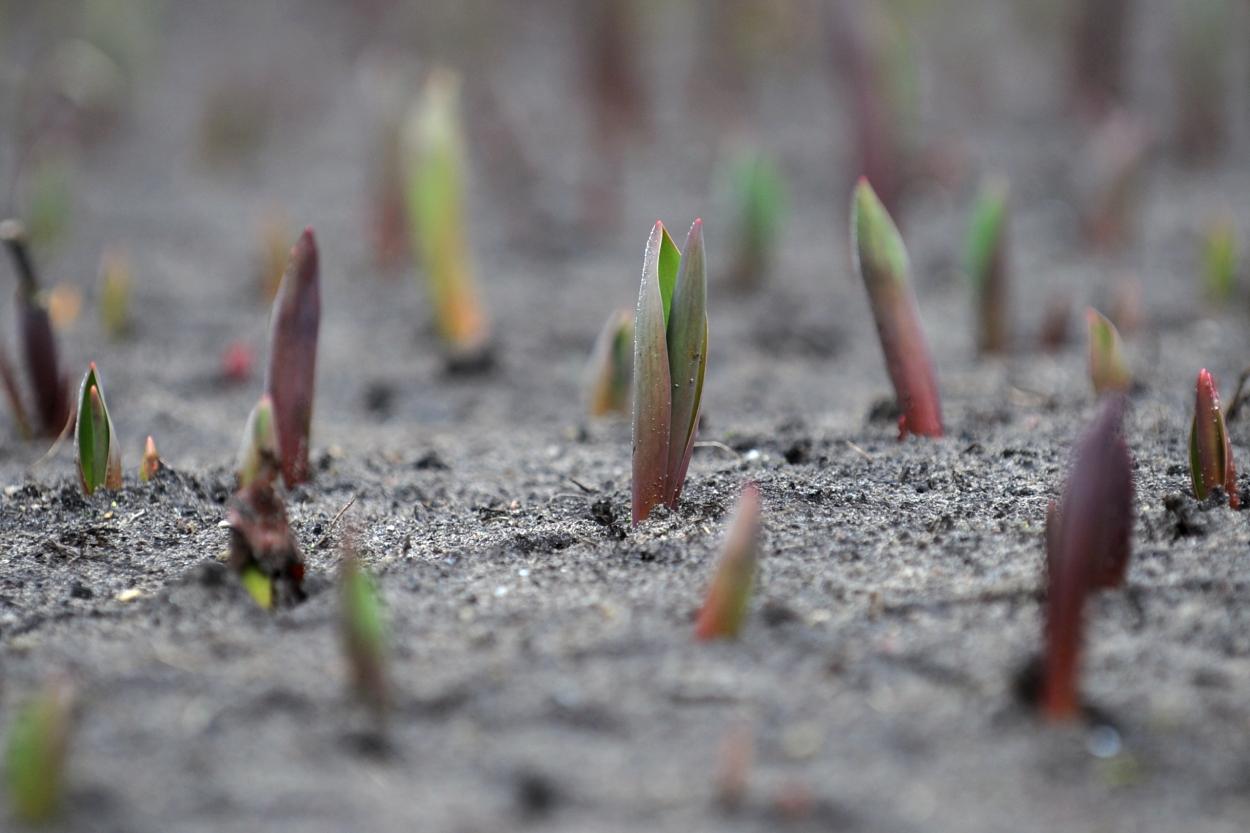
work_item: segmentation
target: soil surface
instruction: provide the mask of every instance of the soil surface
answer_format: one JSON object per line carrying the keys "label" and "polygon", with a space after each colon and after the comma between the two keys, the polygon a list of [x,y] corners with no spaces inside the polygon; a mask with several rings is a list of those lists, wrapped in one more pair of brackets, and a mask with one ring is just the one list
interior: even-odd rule
{"label": "soil surface", "polygon": [[[85,311],[62,335],[63,356],[74,380],[95,360],[124,449],[125,487],[83,498],[68,445],[44,462],[47,442],[22,442],[6,419],[0,449],[0,713],[60,673],[77,682],[80,708],[68,765],[64,829],[109,831],[434,830],[1236,831],[1250,828],[1250,535],[1245,514],[1193,501],[1186,448],[1195,377],[1207,366],[1230,396],[1250,346],[1241,300],[1215,308],[1201,301],[1199,231],[1213,206],[1229,205],[1244,240],[1250,229],[1250,182],[1243,106],[1228,155],[1200,169],[1180,167],[1169,150],[1168,2],[1142,2],[1132,30],[1129,95],[1156,134],[1129,247],[1091,254],[1078,233],[1079,158],[1089,129],[1067,114],[1063,32],[1038,5],[959,1],[917,21],[926,76],[925,136],[957,164],[954,177],[923,176],[908,192],[900,215],[943,394],[948,437],[898,442],[896,424],[870,416],[890,391],[862,288],[850,272],[845,229],[852,170],[846,92],[830,80],[821,38],[798,2],[792,43],[753,77],[740,116],[698,111],[694,6],[652,3],[643,59],[652,114],[650,136],[628,151],[620,232],[592,237],[577,225],[583,170],[594,164],[571,2],[420,5],[237,1],[162,5],[159,48],[125,115],[78,160],[71,234],[40,257],[45,282],[79,287]],[[485,376],[446,375],[414,268],[375,267],[368,211],[377,117],[361,87],[366,65],[383,49],[408,49],[422,68],[444,59],[489,86],[539,179],[529,209],[549,218],[536,238],[506,184],[489,175],[491,148],[475,144],[472,232],[477,269],[498,334],[497,366]],[[1070,447],[1094,411],[1081,334],[1054,355],[1033,350],[1047,298],[1067,286],[1075,305],[1104,304],[1127,274],[1140,286],[1146,324],[1127,340],[1137,384],[1127,427],[1138,494],[1127,585],[1091,603],[1083,681],[1089,719],[1065,728],[1042,724],[1018,693],[1020,673],[1040,646],[1045,506],[1060,491]],[[263,359],[267,310],[254,290],[260,219],[272,205],[319,235],[324,314],[313,431],[315,479],[286,495],[294,531],[309,563],[307,602],[272,614],[258,608],[222,563],[234,452],[263,375],[233,386],[220,379],[219,353],[241,338]],[[710,272],[710,349],[700,441],[679,509],[629,528],[629,425],[580,417],[581,368],[603,319],[635,298],[646,234],[657,217],[679,231],[704,215]],[[758,295],[731,294],[718,282],[732,249],[713,185],[724,138],[742,126],[781,160],[790,178],[790,220],[772,278]],[[966,219],[980,173],[1012,178],[1015,354],[978,360],[961,262]],[[396,707],[382,730],[349,692],[337,627],[337,541],[352,529],[387,606]],[[692,626],[738,489],[757,481],[764,504],[764,550],[752,612],[739,642],[695,644]],[[259,143],[222,164],[199,153],[206,103],[221,89],[266,100]],[[0,55],[7,112],[24,75],[72,25],[56,15],[0,2],[8,26]],[[134,266],[134,333],[110,342],[96,321],[99,251],[120,240]],[[715,800],[721,742],[745,731],[755,747],[746,796],[733,812]],[[146,485],[134,473],[149,433],[168,467]],[[1236,458],[1250,461],[1250,420],[1230,423]],[[15,177],[18,133],[8,120],[0,169]]]}

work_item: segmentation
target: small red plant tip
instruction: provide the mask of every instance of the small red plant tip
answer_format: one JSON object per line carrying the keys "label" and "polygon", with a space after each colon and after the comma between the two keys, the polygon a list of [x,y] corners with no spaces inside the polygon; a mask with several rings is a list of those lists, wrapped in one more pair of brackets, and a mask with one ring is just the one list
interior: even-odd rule
{"label": "small red plant tip", "polygon": [[230,383],[237,384],[247,381],[251,375],[254,362],[254,355],[252,349],[243,340],[236,340],[229,343],[221,354],[221,365],[223,377]]}
{"label": "small red plant tip", "polygon": [[850,235],[854,265],[867,290],[883,351],[902,415],[900,430],[922,436],[940,437],[944,434],[938,390],[931,359],[910,280],[910,264],[901,236],[885,208],[865,178],[861,178],[852,198]]}
{"label": "small red plant tip", "polygon": [[303,232],[292,251],[275,300],[270,327],[270,356],[265,388],[272,398],[276,433],[284,483],[289,487],[308,481],[309,475],[308,460],[320,310],[318,254],[312,227]]}
{"label": "small red plant tip", "polygon": [[1048,585],[1046,607],[1045,640],[1040,707],[1045,718],[1058,721],[1074,719],[1081,711],[1078,683],[1086,598],[1095,590],[1115,587],[1123,583],[1129,559],[1134,491],[1131,458],[1121,430],[1126,401],[1124,393],[1109,394],[1100,414],[1086,430],[1077,447],[1059,508],[1048,511],[1046,536]]}
{"label": "small red plant tip", "polygon": [[696,636],[701,642],[718,638],[737,638],[744,620],[758,560],[758,548],[760,500],[757,486],[750,482],[744,488],[733,516],[716,571],[696,623]]}
{"label": "small red plant tip", "polygon": [[152,437],[148,436],[146,440],[145,449],[141,462],[139,476],[140,482],[147,482],[154,478],[162,465],[156,446]]}
{"label": "small red plant tip", "polygon": [[1192,479],[1195,496],[1200,500],[1205,500],[1210,494],[1212,489],[1218,486],[1223,488],[1228,497],[1231,508],[1239,509],[1239,499],[1236,486],[1236,475],[1231,446],[1214,381],[1208,371],[1204,369],[1199,373],[1196,389],[1196,402],[1190,437],[1190,456]]}

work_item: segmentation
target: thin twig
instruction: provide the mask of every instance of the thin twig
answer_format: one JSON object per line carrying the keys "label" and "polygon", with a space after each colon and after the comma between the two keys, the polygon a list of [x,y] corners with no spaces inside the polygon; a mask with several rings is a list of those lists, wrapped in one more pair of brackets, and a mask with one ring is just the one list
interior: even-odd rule
{"label": "thin twig", "polygon": [[50,459],[55,456],[77,420],[77,416],[75,412],[67,421],[60,435],[48,451],[38,460],[25,470],[25,475],[31,475],[37,468]]}
{"label": "thin twig", "polygon": [[703,447],[716,448],[727,452],[731,454],[737,459],[741,460],[741,454],[729,446],[721,442],[712,440],[706,441],[696,441],[694,444],[695,447]]}
{"label": "thin twig", "polygon": [[870,462],[872,462],[874,458],[866,451],[854,443],[849,440],[844,440],[845,445],[851,450],[860,455]]}
{"label": "thin twig", "polygon": [[1248,380],[1250,380],[1250,366],[1243,369],[1239,375],[1237,387],[1230,404],[1225,412],[1225,420],[1229,422],[1233,421],[1237,415],[1240,408],[1245,400],[1245,387]]}
{"label": "thin twig", "polygon": [[568,476],[567,479],[586,493],[591,494],[597,493],[600,490],[585,485],[572,476]]}
{"label": "thin twig", "polygon": [[334,527],[341,518],[356,501],[359,496],[357,492],[336,515],[331,522],[320,539],[313,545],[312,550],[316,550],[322,547],[329,539]]}

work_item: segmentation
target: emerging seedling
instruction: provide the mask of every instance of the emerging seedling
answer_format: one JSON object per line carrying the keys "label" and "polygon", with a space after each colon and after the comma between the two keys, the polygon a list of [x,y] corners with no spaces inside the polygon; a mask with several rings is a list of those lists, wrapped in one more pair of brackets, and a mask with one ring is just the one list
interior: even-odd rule
{"label": "emerging seedling", "polygon": [[697,431],[707,351],[706,272],[701,220],[696,220],[689,233],[684,255],[680,253],[662,224],[657,221],[648,240],[634,329],[632,521],[635,525],[649,516],[653,507],[661,503],[675,510],[685,479]]}
{"label": "emerging seedling", "polygon": [[1008,350],[1011,329],[1008,308],[1009,187],[1005,179],[995,178],[988,181],[982,188],[973,211],[966,249],[966,269],[974,289],[979,327],[978,348],[981,353],[1001,353]]}
{"label": "emerging seedling", "polygon": [[50,684],[41,692],[20,704],[15,710],[9,724],[5,760],[5,777],[10,809],[20,822],[31,824],[47,823],[56,816],[62,800],[64,767],[73,716],[74,691],[69,682],[62,680]]}
{"label": "emerging seedling", "polygon": [[1080,714],[1078,686],[1086,598],[1096,589],[1113,588],[1123,583],[1129,559],[1134,490],[1131,459],[1120,427],[1127,401],[1123,393],[1109,395],[1098,417],[1087,429],[1077,447],[1060,506],[1050,505],[1046,532],[1048,585],[1046,608],[1045,641],[1040,705],[1043,715],[1052,720],[1069,720]]}
{"label": "emerging seedling", "polygon": [[307,227],[292,250],[274,303],[270,327],[269,361],[265,389],[272,400],[274,421],[284,481],[288,488],[307,481],[309,476],[308,460],[320,310],[318,254],[312,229]]}
{"label": "emerging seedling", "polygon": [[105,402],[102,386],[99,381],[95,364],[91,363],[80,388],[77,420],[75,428],[75,444],[80,484],[84,492],[89,495],[101,488],[113,490],[122,487],[122,472],[120,448]]}
{"label": "emerging seedling", "polygon": [[407,211],[415,248],[420,254],[437,325],[451,370],[483,369],[489,365],[490,331],[472,275],[465,230],[466,155],[459,105],[459,78],[445,69],[436,69],[429,76],[422,96],[405,125],[404,138]]}
{"label": "emerging seedling", "polygon": [[737,638],[744,620],[759,558],[759,526],[760,500],[757,486],[749,482],[743,490],[727,534],[718,565],[696,624],[696,637],[702,641],[718,638]]}
{"label": "emerging seedling", "polygon": [[911,433],[921,436],[940,437],[944,434],[938,389],[910,278],[910,263],[903,241],[892,219],[866,179],[861,178],[852,197],[850,234],[854,264],[867,290],[887,366],[896,394],[900,410],[900,439]]}
{"label": "emerging seedling", "polygon": [[1217,302],[1227,301],[1236,289],[1238,254],[1236,234],[1231,216],[1224,214],[1211,223],[1206,230],[1204,243],[1205,277],[1207,294],[1210,299]]}
{"label": "emerging seedling", "polygon": [[27,375],[35,394],[35,402],[42,433],[47,436],[58,436],[70,418],[69,378],[59,370],[57,347],[47,309],[41,297],[37,279],[27,243],[25,228],[18,220],[7,220],[0,224],[0,236],[9,252],[19,279],[17,304]]}
{"label": "emerging seedling", "polygon": [[228,505],[226,519],[231,535],[228,565],[241,579],[253,597],[261,607],[290,606],[304,599],[302,584],[305,570],[303,558],[289,528],[284,503],[275,487],[279,474],[279,462],[271,452],[261,450],[258,470],[248,484],[237,491]]}
{"label": "emerging seedling", "polygon": [[353,549],[345,548],[340,567],[340,625],[343,647],[350,669],[355,692],[380,718],[390,705],[390,694],[387,679],[387,640],[385,620],[374,582],[360,564]]}
{"label": "emerging seedling", "polygon": [[144,453],[141,461],[139,473],[139,478],[141,482],[147,482],[154,478],[162,466],[156,446],[152,437],[147,436]]}
{"label": "emerging seedling", "polygon": [[124,248],[117,247],[105,250],[102,258],[100,274],[100,309],[101,325],[106,336],[112,339],[119,339],[126,335],[131,326],[130,307],[129,302],[131,287],[131,270],[129,258]]}
{"label": "emerging seedling", "polygon": [[634,315],[627,306],[614,311],[607,320],[595,344],[588,364],[586,378],[586,407],[590,416],[601,416],[611,413],[627,413],[629,409],[633,369]]}
{"label": "emerging seedling", "polygon": [[1236,475],[1230,438],[1227,433],[1215,383],[1206,369],[1201,369],[1197,380],[1195,412],[1191,426],[1190,445],[1191,474],[1195,496],[1204,501],[1216,485],[1223,488],[1233,509],[1239,509],[1239,499],[1236,486]]}
{"label": "emerging seedling", "polygon": [[786,209],[786,183],[780,167],[771,157],[757,150],[749,150],[739,154],[730,164],[728,189],[736,241],[734,260],[729,272],[729,284],[743,291],[758,289],[767,275],[776,251]]}
{"label": "emerging seedling", "polygon": [[262,458],[266,456],[277,457],[277,442],[274,424],[273,405],[271,397],[267,394],[261,397],[249,416],[236,462],[236,475],[239,488],[245,488],[253,481],[260,469]]}
{"label": "emerging seedling", "polygon": [[1086,309],[1089,337],[1089,363],[1090,375],[1096,397],[1108,391],[1128,391],[1131,385],[1131,375],[1119,334],[1112,322],[1092,307]]}

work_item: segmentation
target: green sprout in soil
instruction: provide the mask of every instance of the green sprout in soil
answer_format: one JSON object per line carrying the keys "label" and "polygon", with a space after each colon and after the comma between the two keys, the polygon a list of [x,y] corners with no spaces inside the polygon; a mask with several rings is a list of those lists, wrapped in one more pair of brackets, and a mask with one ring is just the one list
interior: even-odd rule
{"label": "green sprout in soil", "polygon": [[758,289],[770,270],[777,248],[786,213],[787,187],[781,168],[771,157],[757,150],[746,150],[738,154],[731,162],[728,174],[728,188],[734,233],[736,241],[734,260],[729,272],[729,283],[737,289],[746,291]]}
{"label": "green sprout in soil", "polygon": [[1238,262],[1238,249],[1235,229],[1231,216],[1224,214],[1211,223],[1204,234],[1204,250],[1206,293],[1210,299],[1216,302],[1225,302],[1235,293]]}
{"label": "green sprout in soil", "polygon": [[1048,512],[1046,533],[1048,585],[1040,703],[1042,714],[1050,720],[1071,720],[1079,715],[1081,708],[1078,686],[1086,599],[1093,590],[1117,587],[1123,583],[1129,559],[1134,490],[1131,458],[1121,430],[1126,398],[1122,393],[1109,396],[1101,411],[1085,432],[1074,453],[1074,460],[1058,509],[1053,502]]}
{"label": "green sprout in soil", "polygon": [[123,248],[110,248],[105,251],[101,265],[100,292],[100,310],[101,324],[105,335],[112,339],[120,339],[128,333],[132,324],[130,312],[131,271],[129,258]]}
{"label": "green sprout in soil", "polygon": [[153,438],[149,435],[146,440],[144,453],[142,457],[139,472],[139,478],[140,482],[148,482],[153,479],[163,465],[161,461],[155,444]]}
{"label": "green sprout in soil", "polygon": [[855,190],[851,207],[851,247],[855,266],[867,290],[890,377],[894,386],[900,410],[900,440],[910,433],[920,436],[940,437],[944,434],[938,390],[931,359],[910,280],[909,258],[897,227],[866,179],[861,178]]}
{"label": "green sprout in soil", "polygon": [[1009,186],[1004,178],[992,178],[982,188],[973,211],[966,249],[966,269],[974,290],[978,324],[978,348],[981,353],[1002,353],[1008,350],[1011,329],[1008,308],[1008,255],[1010,218],[1009,205]]}
{"label": "green sprout in soil", "polygon": [[460,83],[457,76],[442,68],[430,73],[421,98],[406,122],[404,134],[407,211],[415,248],[420,254],[436,322],[450,370],[457,371],[483,370],[490,365],[490,329],[473,279],[465,227],[465,211],[467,157],[459,107]]}
{"label": "green sprout in soil", "polygon": [[349,665],[354,689],[358,697],[381,718],[390,705],[390,694],[387,679],[387,631],[385,618],[374,581],[360,564],[355,552],[346,547],[340,565],[340,624],[344,652]]}
{"label": "green sprout in soil", "polygon": [[74,696],[73,687],[64,680],[50,684],[42,691],[17,706],[9,723],[5,759],[5,778],[10,810],[17,819],[27,824],[45,824],[54,819],[60,808],[63,791],[63,775],[71,728]]}
{"label": "green sprout in soil", "polygon": [[586,381],[586,407],[590,416],[601,416],[613,413],[629,413],[633,369],[634,315],[627,306],[616,310],[610,315],[597,339],[588,363]]}
{"label": "green sprout in soil", "polygon": [[95,364],[91,363],[80,388],[77,418],[75,428],[75,449],[81,488],[88,496],[102,488],[112,490],[121,488],[123,477],[119,443],[109,414]]}
{"label": "green sprout in soil", "polygon": [[1089,371],[1096,397],[1108,391],[1128,391],[1131,385],[1131,375],[1120,336],[1112,322],[1092,307],[1086,309],[1089,339]]}
{"label": "green sprout in soil", "polygon": [[696,623],[696,637],[702,641],[718,638],[736,638],[744,622],[750,595],[754,582],[759,555],[760,498],[757,485],[750,483],[744,487],[732,518],[716,571]]}
{"label": "green sprout in soil", "polygon": [[291,251],[274,303],[270,326],[269,360],[265,388],[272,401],[274,424],[284,483],[290,488],[309,479],[308,455],[314,392],[316,356],[320,317],[320,302],[318,253],[312,229],[306,228]]}
{"label": "green sprout in soil", "polygon": [[230,532],[229,566],[240,578],[245,587],[260,606],[266,608],[290,606],[304,599],[302,584],[305,570],[303,558],[289,528],[284,502],[278,490],[279,462],[276,456],[267,449],[259,452],[259,464],[254,476],[247,485],[238,490],[228,503],[226,519]]}
{"label": "green sprout in soil", "polygon": [[23,224],[15,220],[0,222],[0,238],[10,253],[19,281],[16,301],[27,376],[33,389],[40,430],[45,436],[59,436],[69,420],[71,408],[68,377],[59,370],[57,346],[46,304],[40,291]]}
{"label": "green sprout in soil", "polygon": [[1221,487],[1227,495],[1231,508],[1239,509],[1239,499],[1236,486],[1236,474],[1231,446],[1214,381],[1206,369],[1202,369],[1199,374],[1196,389],[1196,402],[1190,437],[1190,458],[1192,479],[1195,496],[1200,500],[1205,500],[1216,487]]}
{"label": "green sprout in soil", "polygon": [[236,479],[239,488],[245,488],[254,480],[261,467],[262,458],[267,455],[277,458],[277,441],[274,421],[272,397],[265,393],[254,407],[248,418],[236,462]]}
{"label": "green sprout in soil", "polygon": [[697,432],[707,351],[706,270],[701,220],[695,220],[688,235],[684,255],[680,253],[662,223],[657,222],[648,240],[635,322],[633,390],[632,517],[634,525],[647,518],[657,503],[675,509],[682,491]]}
{"label": "green sprout in soil", "polygon": [[834,67],[852,96],[860,174],[875,184],[882,202],[890,212],[896,211],[918,152],[919,132],[920,71],[916,50],[904,28],[883,2],[858,3],[828,2],[825,28]]}

